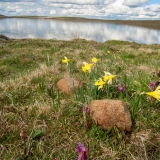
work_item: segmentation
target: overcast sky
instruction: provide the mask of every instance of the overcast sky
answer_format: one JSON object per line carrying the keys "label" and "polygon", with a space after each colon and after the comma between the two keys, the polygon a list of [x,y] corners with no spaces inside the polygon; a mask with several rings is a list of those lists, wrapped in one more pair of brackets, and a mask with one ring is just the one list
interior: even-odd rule
{"label": "overcast sky", "polygon": [[71,16],[82,17],[93,18],[114,19],[156,19],[160,20],[160,0],[0,0],[0,14],[2,14],[8,16],[20,15],[24,15],[31,16],[29,15],[46,16]]}

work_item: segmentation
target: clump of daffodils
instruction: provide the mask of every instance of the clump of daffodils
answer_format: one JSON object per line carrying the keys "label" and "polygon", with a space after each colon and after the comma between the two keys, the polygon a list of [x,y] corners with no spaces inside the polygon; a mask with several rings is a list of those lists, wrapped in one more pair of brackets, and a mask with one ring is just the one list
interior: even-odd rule
{"label": "clump of daffodils", "polygon": [[95,57],[93,57],[91,61],[93,62],[91,63],[83,62],[82,71],[84,72],[88,72],[89,74],[92,70],[94,65],[95,64],[100,60]]}
{"label": "clump of daffodils", "polygon": [[111,73],[107,72],[104,71],[105,75],[104,74],[103,78],[104,79],[100,78],[97,80],[96,81],[94,84],[96,86],[98,86],[98,89],[102,89],[103,87],[106,83],[111,84],[112,84],[112,80],[115,76],[116,78],[116,75],[112,75]]}
{"label": "clump of daffodils", "polygon": [[112,84],[112,80],[115,76],[116,78],[116,75],[112,75],[111,73],[104,71],[105,75],[103,76],[103,80],[109,84]]}

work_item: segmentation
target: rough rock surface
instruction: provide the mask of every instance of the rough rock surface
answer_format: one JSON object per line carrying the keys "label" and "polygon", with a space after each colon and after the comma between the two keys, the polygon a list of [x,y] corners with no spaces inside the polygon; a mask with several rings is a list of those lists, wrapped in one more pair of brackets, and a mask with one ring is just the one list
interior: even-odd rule
{"label": "rough rock surface", "polygon": [[74,90],[74,89],[83,87],[82,86],[82,84],[80,80],[69,77],[64,77],[66,78],[63,78],[57,82],[57,87],[63,92],[67,94],[69,94],[73,92]]}
{"label": "rough rock surface", "polygon": [[102,128],[106,130],[111,126],[116,126],[120,129],[124,131],[126,131],[131,132],[132,122],[130,113],[126,105],[123,101],[119,100],[111,100],[106,99],[102,100],[95,100],[91,101],[89,108],[90,116],[96,123],[98,125],[102,126]]}

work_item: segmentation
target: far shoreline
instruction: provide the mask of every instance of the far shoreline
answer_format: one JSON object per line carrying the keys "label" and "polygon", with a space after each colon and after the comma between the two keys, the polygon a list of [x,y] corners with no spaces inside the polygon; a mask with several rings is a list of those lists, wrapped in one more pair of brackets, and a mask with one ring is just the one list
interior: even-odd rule
{"label": "far shoreline", "polygon": [[88,22],[86,21],[93,22],[100,22],[116,24],[125,25],[135,26],[147,28],[158,30],[160,30],[160,20],[115,20],[99,19],[86,18],[80,17],[61,17],[45,16],[0,16],[0,19],[5,18],[19,18],[36,19],[47,19],[60,20],[81,22]]}

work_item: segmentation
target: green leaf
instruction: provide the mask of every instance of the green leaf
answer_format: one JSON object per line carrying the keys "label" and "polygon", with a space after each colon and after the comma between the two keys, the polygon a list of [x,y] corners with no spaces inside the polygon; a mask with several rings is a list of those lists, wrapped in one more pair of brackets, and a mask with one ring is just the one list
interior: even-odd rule
{"label": "green leaf", "polygon": [[33,136],[33,139],[38,138],[41,136],[42,136],[43,133],[42,130],[38,130],[40,129],[36,130],[35,131],[35,132]]}

